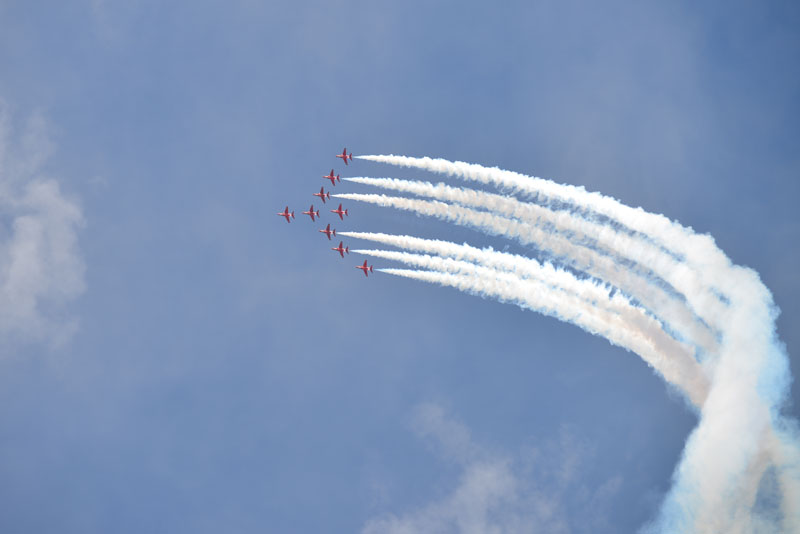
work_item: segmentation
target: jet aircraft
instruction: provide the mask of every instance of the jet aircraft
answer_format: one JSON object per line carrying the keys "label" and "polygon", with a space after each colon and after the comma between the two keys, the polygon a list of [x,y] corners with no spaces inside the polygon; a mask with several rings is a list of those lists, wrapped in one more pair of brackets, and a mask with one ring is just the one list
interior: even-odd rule
{"label": "jet aircraft", "polygon": [[367,260],[364,260],[364,261],[363,265],[356,266],[355,268],[363,270],[364,274],[368,277],[368,272],[373,272],[373,266],[367,266]]}
{"label": "jet aircraft", "polygon": [[318,219],[319,215],[319,210],[318,209],[315,213],[313,205],[313,203],[310,207],[309,211],[304,211],[303,214],[306,214],[310,216],[312,221],[315,221],[315,215]]}
{"label": "jet aircraft", "polygon": [[289,213],[288,207],[287,205],[284,211],[285,212],[278,212],[277,215],[282,216],[286,218],[287,223],[290,223],[290,216],[292,219],[295,218],[294,211],[290,212]]}
{"label": "jet aircraft", "polygon": [[343,248],[343,242],[340,241],[339,247],[331,248],[331,250],[337,251],[339,252],[341,257],[343,258],[345,253],[349,254],[349,246]]}
{"label": "jet aircraft", "polygon": [[331,235],[336,236],[336,231],[335,229],[331,230],[330,228],[330,224],[328,224],[325,229],[319,230],[317,231],[326,234],[326,235],[330,241],[331,239]]}
{"label": "jet aircraft", "polygon": [[338,174],[334,176],[333,172],[335,171],[332,168],[331,171],[329,175],[323,175],[323,178],[331,180],[332,185],[335,186],[335,181],[339,181],[340,183],[340,178]]}
{"label": "jet aircraft", "polygon": [[320,192],[318,193],[314,193],[313,196],[317,196],[320,197],[324,204],[326,201],[326,199],[330,199],[330,192],[324,192],[324,187],[321,187]]}
{"label": "jet aircraft", "polygon": [[348,164],[348,157],[352,162],[352,154],[351,152],[348,156],[347,151],[345,147],[342,154],[336,155],[337,158],[342,158],[344,161],[347,166]]}
{"label": "jet aircraft", "polygon": [[347,209],[343,210],[342,209],[342,205],[340,202],[338,209],[334,210],[330,210],[331,212],[339,215],[341,221],[342,220],[344,215],[349,215]]}

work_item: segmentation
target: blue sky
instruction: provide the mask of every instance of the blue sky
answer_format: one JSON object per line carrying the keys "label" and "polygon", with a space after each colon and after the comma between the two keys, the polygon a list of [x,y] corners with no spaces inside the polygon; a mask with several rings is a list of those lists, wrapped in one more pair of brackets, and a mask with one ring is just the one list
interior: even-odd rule
{"label": "blue sky", "polygon": [[[776,323],[794,370],[799,366],[800,272],[800,162],[798,158],[799,10],[793,3],[643,3],[523,2],[491,3],[273,2],[94,2],[0,2],[0,99],[7,120],[0,180],[0,261],[13,251],[16,220],[27,215],[57,236],[40,263],[42,276],[24,280],[29,293],[2,292],[0,337],[0,529],[4,532],[219,532],[376,532],[394,518],[420,528],[472,504],[457,500],[472,488],[496,487],[507,505],[488,514],[510,532],[514,520],[551,532],[631,532],[655,516],[696,416],[636,356],[564,323],[510,306],[377,273],[368,280],[352,268],[359,258],[334,256],[318,226],[302,216],[331,167],[348,176],[439,177],[358,161],[348,168],[332,157],[345,145],[355,153],[425,155],[475,162],[584,186],[709,233],[734,262],[757,270],[783,312]],[[410,234],[525,251],[509,242],[413,215],[354,204],[342,229]],[[33,198],[32,183],[58,184],[57,195]],[[287,204],[301,217],[289,226],[273,214]],[[793,385],[785,413],[798,416],[797,387]],[[19,294],[36,300],[39,309],[23,314]],[[344,183],[340,190],[373,192]]]}

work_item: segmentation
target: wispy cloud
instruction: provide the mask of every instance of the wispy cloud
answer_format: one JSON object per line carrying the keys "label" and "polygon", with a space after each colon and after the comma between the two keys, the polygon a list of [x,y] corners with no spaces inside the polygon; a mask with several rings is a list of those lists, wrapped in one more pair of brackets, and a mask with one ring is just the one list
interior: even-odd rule
{"label": "wispy cloud", "polygon": [[8,106],[0,99],[0,340],[3,344],[35,341],[58,345],[67,340],[77,327],[77,320],[67,311],[67,304],[85,291],[85,265],[78,246],[78,234],[85,221],[78,203],[63,193],[57,180],[46,175],[44,167],[53,149],[48,133],[48,124],[41,113],[34,113],[25,121],[20,133],[16,133]]}
{"label": "wispy cloud", "polygon": [[[440,404],[424,403],[415,408],[411,427],[419,437],[427,441],[443,460],[456,463],[461,469],[457,481],[449,492],[434,502],[400,515],[390,514],[368,520],[362,534],[400,534],[426,532],[449,533],[501,533],[517,534],[589,532],[608,526],[602,512],[620,488],[622,479],[614,477],[590,490],[577,487],[581,469],[587,465],[592,453],[590,449],[566,429],[562,429],[558,440],[514,455],[497,454],[475,442],[468,427],[448,414]],[[577,505],[582,509],[582,514],[570,514],[570,508]]]}

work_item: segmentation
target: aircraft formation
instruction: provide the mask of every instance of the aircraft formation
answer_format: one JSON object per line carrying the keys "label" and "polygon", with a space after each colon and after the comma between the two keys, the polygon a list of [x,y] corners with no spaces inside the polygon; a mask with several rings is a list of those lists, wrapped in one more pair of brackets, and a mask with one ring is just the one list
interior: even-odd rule
{"label": "aircraft formation", "polygon": [[[340,174],[334,175],[334,169],[332,169],[328,175],[323,175],[323,179],[330,180],[331,187],[335,187],[337,182],[341,183]],[[313,222],[320,218],[320,212],[318,208],[316,211],[312,203],[308,210],[301,213],[309,216]],[[288,224],[295,218],[295,212],[289,210],[288,204],[283,211],[276,214],[285,218]],[[317,231],[325,234],[329,241],[336,236],[336,228],[332,229],[329,222],[326,227]],[[323,185],[318,193],[312,193],[312,195],[318,197],[325,204],[331,197],[330,191],[326,192]],[[349,216],[348,209],[344,209],[341,202],[337,209],[331,209],[330,212],[336,214],[343,221],[345,216]],[[349,246],[345,246],[342,240],[338,246],[330,249],[338,252],[343,259],[345,254],[349,254]],[[373,271],[373,266],[367,264],[367,259],[363,264],[355,266],[355,268],[362,270],[367,278]],[[352,162],[353,156],[345,148],[341,154],[337,154],[336,157],[343,159],[345,164],[349,165],[348,160]]]}

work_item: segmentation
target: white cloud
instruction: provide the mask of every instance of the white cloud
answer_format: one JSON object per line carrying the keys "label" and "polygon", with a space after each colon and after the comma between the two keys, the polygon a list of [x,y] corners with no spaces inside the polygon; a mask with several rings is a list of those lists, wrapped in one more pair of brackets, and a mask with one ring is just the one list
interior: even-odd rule
{"label": "white cloud", "polygon": [[[448,416],[443,408],[436,404],[426,403],[416,408],[412,427],[421,438],[429,440],[442,457],[461,466],[462,470],[452,491],[434,502],[399,516],[390,514],[368,520],[362,534],[406,534],[424,532],[449,533],[499,533],[518,534],[586,532],[601,530],[607,523],[602,512],[621,486],[621,479],[616,477],[593,489],[588,489],[580,483],[580,468],[591,453],[590,449],[578,441],[570,432],[563,430],[558,440],[514,457],[492,454],[474,442],[467,427]],[[567,492],[574,504],[581,507],[581,514],[570,514],[570,507],[567,503]]]}
{"label": "white cloud", "polygon": [[82,211],[75,201],[65,196],[56,180],[45,175],[43,168],[53,149],[46,121],[41,113],[34,113],[26,121],[19,136],[15,136],[8,107],[0,100],[0,343],[21,342],[45,342],[55,346],[67,340],[77,327],[77,320],[69,315],[66,305],[85,291],[84,273],[85,267],[78,246],[78,230],[84,225]]}

